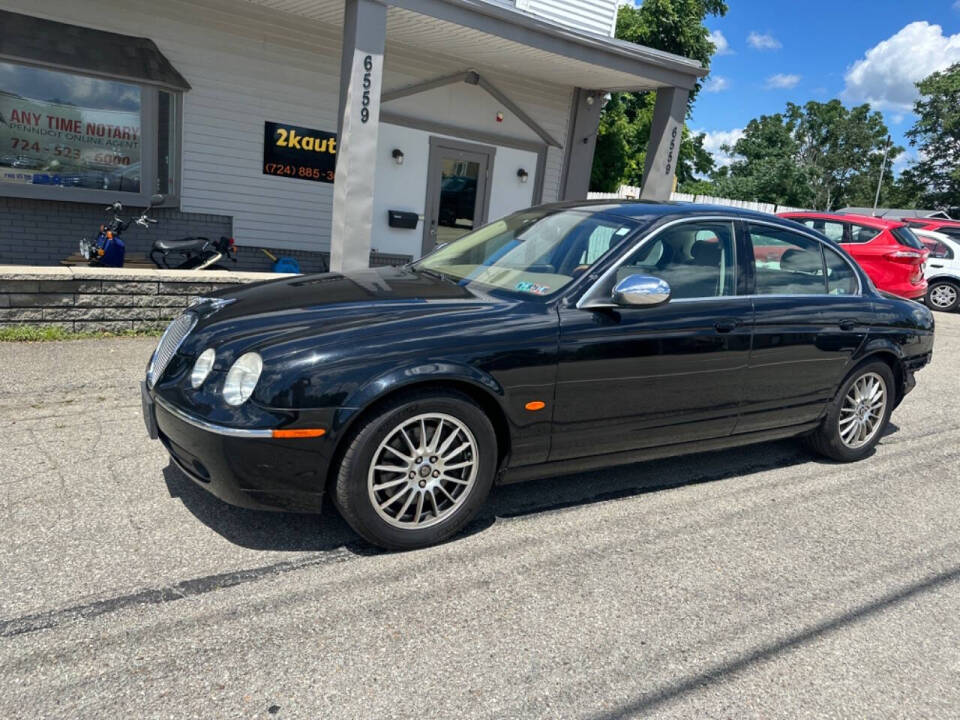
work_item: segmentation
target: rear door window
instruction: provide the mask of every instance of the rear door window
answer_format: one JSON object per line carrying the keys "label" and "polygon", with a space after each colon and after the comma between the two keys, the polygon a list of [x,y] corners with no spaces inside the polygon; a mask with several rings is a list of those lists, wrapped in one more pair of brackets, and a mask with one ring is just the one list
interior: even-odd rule
{"label": "rear door window", "polygon": [[820,232],[835,242],[840,243],[844,242],[844,224],[840,222],[821,219],[811,218],[802,221],[804,225]]}
{"label": "rear door window", "polygon": [[757,295],[802,295],[827,293],[823,257],[820,242],[785,229],[769,226],[749,224],[748,231],[754,254],[756,291]]}
{"label": "rear door window", "polygon": [[829,248],[823,248],[829,295],[853,295],[858,293],[859,286],[856,274],[848,262],[837,252]]}
{"label": "rear door window", "polygon": [[855,244],[860,244],[869,242],[879,235],[881,230],[862,225],[850,223],[850,237],[849,242]]}
{"label": "rear door window", "polygon": [[953,251],[944,243],[940,241],[932,239],[922,239],[923,244],[930,252],[930,257],[937,259],[953,259],[954,257]]}

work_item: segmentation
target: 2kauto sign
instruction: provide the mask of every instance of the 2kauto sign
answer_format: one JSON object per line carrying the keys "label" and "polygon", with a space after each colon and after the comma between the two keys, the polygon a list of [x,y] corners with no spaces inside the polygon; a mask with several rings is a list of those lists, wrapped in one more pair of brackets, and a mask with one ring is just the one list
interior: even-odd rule
{"label": "2kauto sign", "polygon": [[264,133],[263,173],[319,182],[333,183],[335,178],[337,143],[336,134],[298,126],[265,121]]}

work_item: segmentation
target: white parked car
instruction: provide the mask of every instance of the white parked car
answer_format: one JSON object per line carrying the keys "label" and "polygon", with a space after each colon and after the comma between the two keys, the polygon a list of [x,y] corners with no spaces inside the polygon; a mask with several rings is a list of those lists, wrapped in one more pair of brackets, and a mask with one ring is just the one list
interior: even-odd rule
{"label": "white parked car", "polygon": [[926,265],[926,277],[928,284],[926,303],[931,309],[948,312],[956,310],[960,304],[960,241],[942,233],[914,228],[914,232],[930,252]]}

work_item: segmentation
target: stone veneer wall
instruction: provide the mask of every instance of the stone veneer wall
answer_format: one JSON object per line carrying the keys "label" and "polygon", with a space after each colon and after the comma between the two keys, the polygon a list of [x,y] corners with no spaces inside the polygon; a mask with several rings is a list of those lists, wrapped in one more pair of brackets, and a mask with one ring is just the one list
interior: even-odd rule
{"label": "stone veneer wall", "polygon": [[83,267],[42,267],[0,266],[0,327],[17,325],[58,326],[74,331],[110,330],[114,331],[162,328],[186,307],[193,297],[239,284],[280,278],[285,275],[273,273],[259,273],[110,269]]}

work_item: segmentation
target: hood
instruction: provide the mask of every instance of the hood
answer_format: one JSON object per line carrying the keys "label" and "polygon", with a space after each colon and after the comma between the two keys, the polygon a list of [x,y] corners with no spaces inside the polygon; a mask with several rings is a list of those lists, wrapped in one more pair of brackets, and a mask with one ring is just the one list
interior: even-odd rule
{"label": "hood", "polygon": [[[254,314],[264,314],[306,309],[321,306],[384,302],[444,300],[457,301],[475,300],[479,295],[455,282],[402,267],[388,267],[359,271],[346,274],[328,273],[291,277],[239,286],[215,293],[212,297],[232,302],[210,316],[211,320],[219,322],[231,318]],[[202,316],[203,308],[197,307]]]}
{"label": "hood", "polygon": [[190,309],[199,316],[199,322],[180,350],[192,356],[211,346],[223,347],[225,363],[235,353],[318,336],[337,337],[349,343],[357,333],[402,334],[412,322],[427,319],[435,327],[501,311],[520,302],[501,299],[450,280],[404,268],[390,267],[343,274],[333,273],[293,277],[242,286],[214,293],[211,302],[202,302]]}

